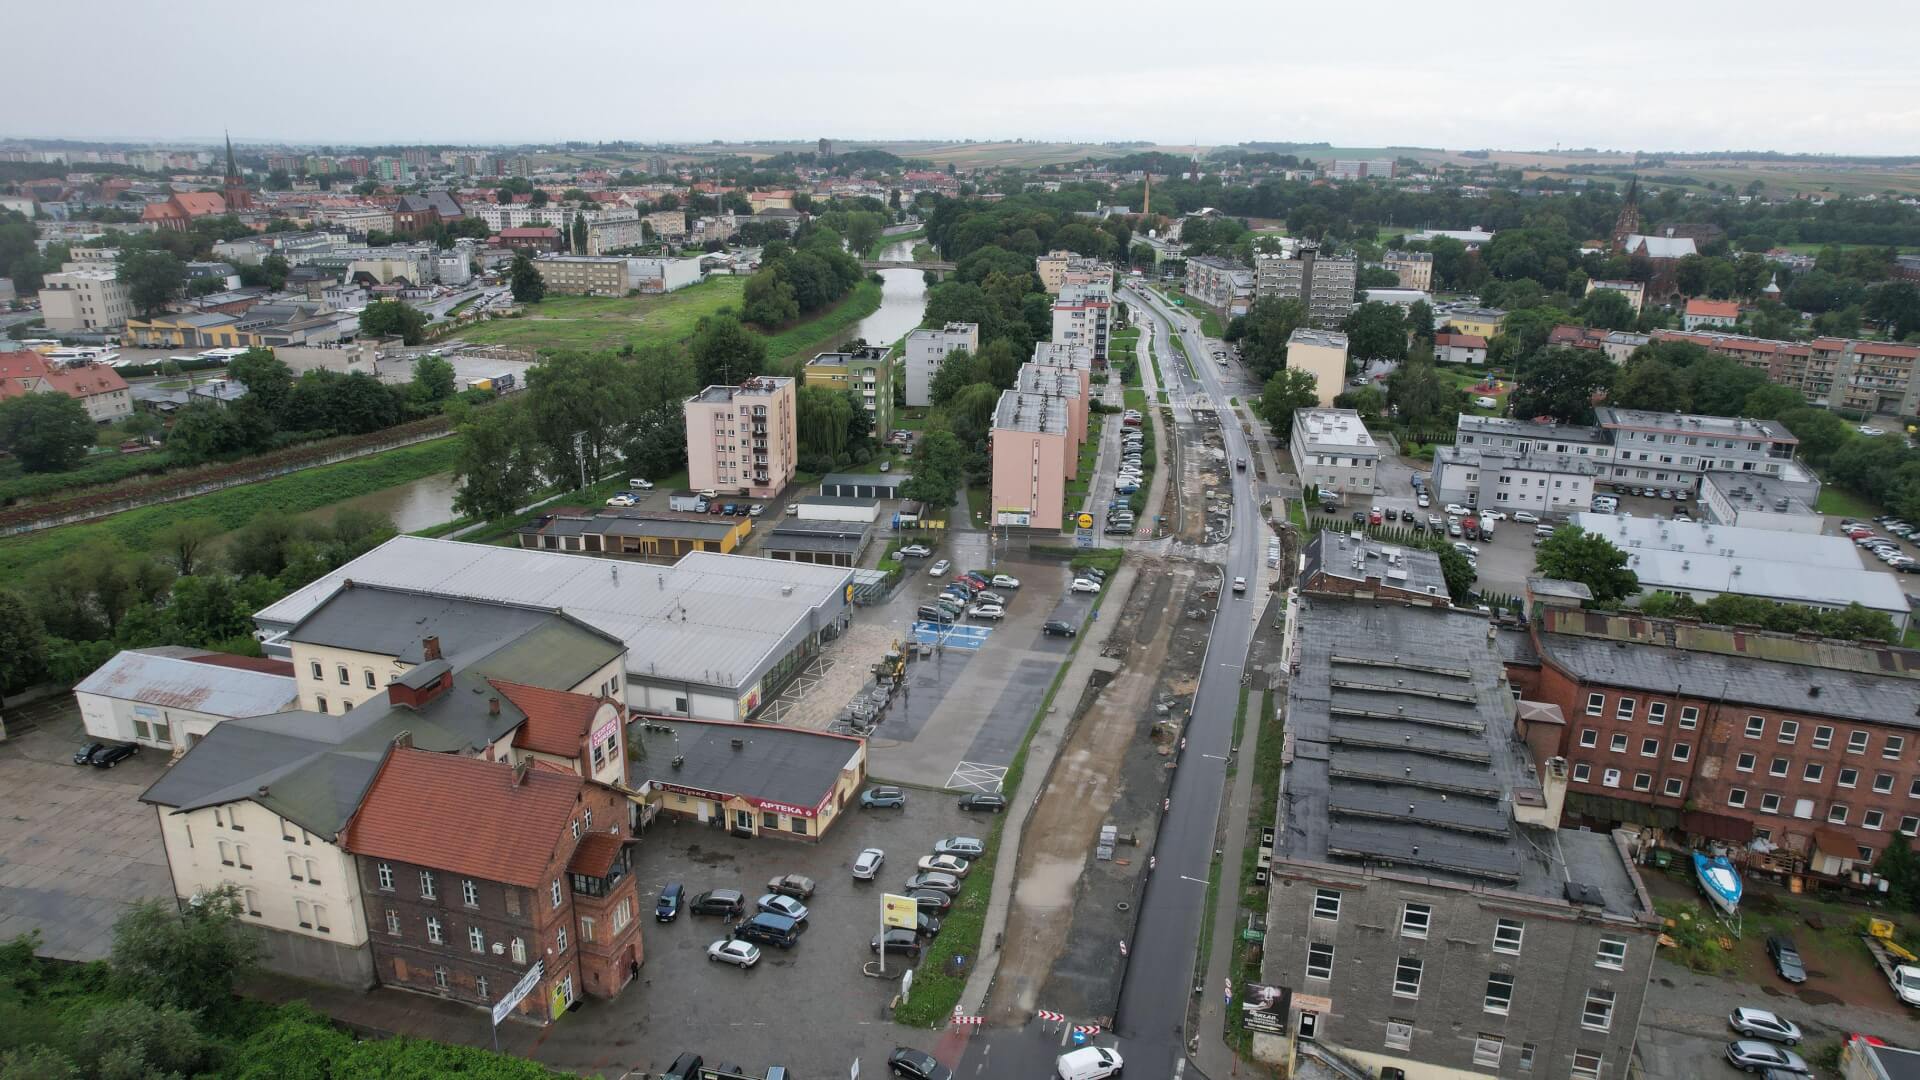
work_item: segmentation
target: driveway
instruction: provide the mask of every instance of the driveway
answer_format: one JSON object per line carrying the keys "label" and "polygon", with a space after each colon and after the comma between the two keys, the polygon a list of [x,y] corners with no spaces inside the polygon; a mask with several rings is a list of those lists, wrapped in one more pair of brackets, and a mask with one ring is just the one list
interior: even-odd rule
{"label": "driveway", "polygon": [[108,770],[73,765],[71,755],[85,740],[78,710],[70,695],[54,700],[7,711],[11,738],[0,744],[0,791],[8,792],[8,824],[0,833],[0,941],[38,931],[43,955],[78,961],[102,959],[110,952],[112,925],[133,901],[173,894],[154,809],[136,800],[163,770],[166,756],[149,750]]}

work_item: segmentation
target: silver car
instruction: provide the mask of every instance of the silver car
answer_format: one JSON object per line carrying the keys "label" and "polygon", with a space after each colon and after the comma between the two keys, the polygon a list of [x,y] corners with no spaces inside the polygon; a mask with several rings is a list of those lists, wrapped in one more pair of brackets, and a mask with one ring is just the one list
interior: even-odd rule
{"label": "silver car", "polygon": [[1810,1072],[1809,1066],[1798,1054],[1769,1042],[1757,1040],[1739,1040],[1726,1045],[1726,1056],[1730,1063],[1743,1071],[1752,1072],[1770,1070],[1793,1074],[1806,1074]]}
{"label": "silver car", "polygon": [[1734,1009],[1729,1016],[1729,1024],[1741,1034],[1793,1046],[1798,1044],[1803,1035],[1796,1024],[1767,1010],[1745,1007]]}

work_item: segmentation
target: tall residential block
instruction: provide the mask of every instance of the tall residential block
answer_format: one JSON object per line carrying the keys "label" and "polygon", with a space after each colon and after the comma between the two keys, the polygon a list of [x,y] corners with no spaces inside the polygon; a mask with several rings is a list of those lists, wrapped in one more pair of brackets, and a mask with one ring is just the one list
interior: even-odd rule
{"label": "tall residential block", "polygon": [[807,385],[852,392],[861,402],[869,418],[872,430],[882,436],[893,429],[894,383],[894,365],[888,360],[889,348],[882,346],[857,346],[848,351],[817,354],[805,364],[804,379]]}
{"label": "tall residential block", "polygon": [[949,323],[938,329],[916,329],[905,337],[905,402],[908,407],[924,407],[931,405],[930,394],[931,383],[948,355],[960,350],[977,353],[979,349],[979,326],[973,323]]}
{"label": "tall residential block", "polygon": [[1064,522],[1065,483],[1077,468],[1077,447],[1072,436],[1068,405],[1063,398],[1006,390],[996,408],[992,432],[992,525],[1058,531]]}
{"label": "tall residential block", "polygon": [[796,468],[796,388],[792,378],[755,376],[738,385],[710,385],[684,403],[690,487],[769,498],[779,493],[792,478]]}
{"label": "tall residential block", "polygon": [[1315,378],[1321,408],[1331,407],[1336,396],[1342,393],[1347,374],[1348,340],[1345,334],[1333,331],[1298,328],[1289,336],[1286,363],[1288,368],[1306,371]]}
{"label": "tall residential block", "polygon": [[1324,327],[1337,327],[1352,310],[1358,274],[1358,262],[1352,258],[1338,259],[1321,257],[1312,244],[1301,244],[1297,257],[1275,254],[1255,255],[1255,290],[1257,298],[1272,297],[1302,301],[1313,324]]}
{"label": "tall residential block", "polygon": [[1107,360],[1113,292],[1108,284],[1094,283],[1065,285],[1054,304],[1051,340],[1057,344],[1084,346],[1090,350],[1095,365],[1104,367]]}
{"label": "tall residential block", "polygon": [[124,326],[130,311],[128,287],[118,279],[117,270],[109,268],[71,268],[58,273],[46,275],[39,297],[47,329],[56,333],[95,333],[112,331]]}

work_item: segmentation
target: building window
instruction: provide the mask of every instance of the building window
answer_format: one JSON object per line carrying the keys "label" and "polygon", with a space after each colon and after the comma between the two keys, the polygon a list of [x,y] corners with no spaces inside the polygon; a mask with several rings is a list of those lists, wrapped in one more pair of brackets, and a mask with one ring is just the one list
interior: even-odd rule
{"label": "building window", "polygon": [[1792,744],[1797,740],[1798,722],[1790,720],[1782,720],[1777,731],[1777,741],[1783,744]]}
{"label": "building window", "polygon": [[1850,813],[1849,808],[1846,804],[1835,803],[1830,808],[1826,819],[1831,823],[1844,825],[1847,821]]}
{"label": "building window", "polygon": [[1629,739],[1626,733],[1616,731],[1610,738],[1610,751],[1616,753],[1625,753],[1628,748]]}
{"label": "building window", "polygon": [[1769,772],[1772,777],[1784,777],[1788,775],[1790,763],[1787,757],[1777,756],[1771,760]]}
{"label": "building window", "polygon": [[1499,919],[1496,923],[1493,944],[1494,951],[1517,956],[1521,952],[1524,933],[1523,925],[1519,920]]}
{"label": "building window", "polygon": [[377,689],[376,678],[375,673],[370,669],[363,669],[364,684],[367,689]]}
{"label": "building window", "polygon": [[1589,728],[1584,728],[1581,733],[1579,743],[1582,748],[1596,748],[1598,735],[1597,729]]}
{"label": "building window", "polygon": [[436,965],[433,969],[434,984],[436,988],[444,990],[449,988],[448,970],[443,966]]}
{"label": "building window", "polygon": [[1676,743],[1672,745],[1671,756],[1671,760],[1682,762],[1689,760],[1690,756],[1690,744],[1684,743]]}
{"label": "building window", "polygon": [[426,921],[428,942],[435,944],[444,944],[444,937],[441,921],[436,916],[429,916]]}
{"label": "building window", "polygon": [[1856,788],[1859,774],[1856,768],[1848,767],[1840,769],[1837,780],[1838,787],[1850,789]]}
{"label": "building window", "polygon": [[1518,1063],[1518,1069],[1523,1072],[1528,1072],[1532,1070],[1536,1049],[1535,1045],[1531,1043],[1523,1043],[1520,1049]]}
{"label": "building window", "polygon": [[1660,745],[1658,739],[1643,739],[1640,751],[1641,756],[1652,757],[1657,757],[1659,753],[1659,749]]}
{"label": "building window", "polygon": [[1893,789],[1894,777],[1891,773],[1876,773],[1872,786],[1872,791],[1879,794],[1890,794]]}
{"label": "building window", "polygon": [[1913,837],[1920,834],[1920,816],[1903,816],[1900,823],[1899,831],[1903,836]]}
{"label": "building window", "polygon": [[235,866],[232,847],[226,840],[218,840],[217,845],[220,862],[224,865],[229,866]]}
{"label": "building window", "polygon": [[595,918],[583,916],[580,919],[580,941],[585,942],[591,942],[595,940]]}
{"label": "building window", "polygon": [[350,675],[347,667],[343,664],[338,664],[336,668],[337,672],[337,678],[340,685],[350,685]]}
{"label": "building window", "polygon": [[1411,1021],[1399,1019],[1389,1019],[1386,1025],[1385,1046],[1390,1049],[1406,1050],[1410,1048],[1413,1031],[1413,1025]]}
{"label": "building window", "polygon": [[1617,702],[1615,714],[1616,720],[1625,721],[1632,721],[1637,702],[1635,698],[1622,696]]}
{"label": "building window", "polygon": [[325,905],[316,903],[311,906],[316,930],[321,933],[326,933],[330,932],[329,922]]}
{"label": "building window", "polygon": [[1586,714],[1590,716],[1599,716],[1603,714],[1604,708],[1604,694],[1593,693],[1588,696]]}
{"label": "building window", "polygon": [[1614,992],[1597,989],[1590,989],[1586,996],[1582,1017],[1582,1026],[1592,1030],[1605,1031],[1609,1029],[1614,1002]]}
{"label": "building window", "polygon": [[378,864],[376,869],[378,886],[382,891],[392,891],[394,887],[392,867],[388,864],[383,862]]}
{"label": "building window", "polygon": [[1736,763],[1736,767],[1737,771],[1746,772],[1752,772],[1755,767],[1757,759],[1753,753],[1743,753],[1738,756]]}
{"label": "building window", "polygon": [[324,674],[322,665],[317,661],[310,661],[311,676],[314,681],[324,681]]}
{"label": "building window", "polygon": [[1761,812],[1771,814],[1778,814],[1782,796],[1772,793],[1763,794],[1759,808]]}
{"label": "building window", "polygon": [[250,888],[241,890],[245,912],[250,916],[258,917],[262,914],[259,908],[258,895],[256,890]]}
{"label": "building window", "polygon": [[327,698],[323,695],[316,695],[316,711],[325,715],[328,711],[328,705]]}
{"label": "building window", "polygon": [[1500,1036],[1483,1033],[1476,1037],[1473,1054],[1473,1063],[1477,1065],[1498,1068],[1503,1055],[1504,1041]]}
{"label": "building window", "polygon": [[616,935],[624,930],[631,920],[631,900],[623,899],[618,907],[614,909],[613,918],[613,929]]}
{"label": "building window", "polygon": [[311,907],[307,901],[296,899],[295,903],[296,913],[296,919],[300,927],[306,929],[312,929],[314,925]]}
{"label": "building window", "polygon": [[1818,783],[1823,779],[1824,767],[1821,763],[1807,762],[1803,770],[1803,781],[1811,783]]}
{"label": "building window", "polygon": [[484,953],[486,948],[484,930],[478,927],[469,927],[469,945],[472,952],[479,953]]}
{"label": "building window", "polygon": [[1309,943],[1306,977],[1312,979],[1329,980],[1332,974],[1334,957],[1334,945],[1319,943]]}
{"label": "building window", "polygon": [[1590,779],[1590,764],[1582,762],[1574,764],[1572,775],[1572,780],[1577,783],[1587,783]]}
{"label": "building window", "polygon": [[1813,749],[1826,749],[1830,747],[1834,734],[1834,728],[1826,725],[1820,725],[1815,728],[1812,744]]}
{"label": "building window", "polygon": [[1337,921],[1340,915],[1341,893],[1335,890],[1319,889],[1315,895],[1312,914],[1313,918],[1326,921]]}
{"label": "building window", "polygon": [[558,908],[562,902],[562,892],[560,879],[556,878],[552,882],[550,886],[550,891],[551,907]]}
{"label": "building window", "polygon": [[1509,1011],[1513,996],[1514,976],[1508,973],[1494,972],[1488,976],[1483,1004],[1485,1011],[1505,1016]]}
{"label": "building window", "polygon": [[1847,753],[1864,754],[1868,748],[1870,737],[1869,732],[1862,730],[1854,730],[1849,733]]}
{"label": "building window", "polygon": [[1878,809],[1866,811],[1863,816],[1862,827],[1868,829],[1878,831],[1883,827],[1884,813]]}
{"label": "building window", "polygon": [[233,856],[239,869],[249,870],[253,868],[249,861],[248,850],[245,844],[235,843],[233,847]]}
{"label": "building window", "polygon": [[420,896],[424,899],[433,899],[437,898],[435,877],[432,871],[422,869],[419,873]]}
{"label": "building window", "polygon": [[1744,807],[1747,802],[1747,792],[1745,789],[1736,787],[1729,790],[1728,802],[1729,806],[1736,807]]}
{"label": "building window", "polygon": [[484,1000],[491,1000],[489,979],[485,976],[476,976],[476,993]]}
{"label": "building window", "polygon": [[1603,936],[1599,941],[1595,966],[1611,970],[1624,970],[1624,963],[1627,951],[1627,942],[1623,939]]}
{"label": "building window", "polygon": [[1692,706],[1684,706],[1681,711],[1680,727],[1687,729],[1692,729],[1696,727],[1699,716],[1699,708]]}
{"label": "building window", "polygon": [[1642,771],[1635,774],[1633,785],[1633,790],[1644,792],[1651,790],[1652,782],[1652,774]]}
{"label": "building window", "polygon": [[556,953],[563,953],[567,951],[568,943],[568,937],[566,929],[563,925],[556,930]]}
{"label": "building window", "polygon": [[1882,752],[1883,757],[1896,760],[1901,757],[1904,747],[1904,737],[1897,735],[1887,735],[1885,739]]}
{"label": "building window", "polygon": [[1418,997],[1423,965],[1420,959],[1412,957],[1401,957],[1398,962],[1393,985],[1393,992],[1396,996]]}
{"label": "building window", "polygon": [[1651,725],[1664,724],[1668,707],[1666,703],[1657,701],[1649,703],[1647,721]]}
{"label": "building window", "polygon": [[1582,1050],[1574,1052],[1571,1075],[1576,1080],[1599,1080],[1604,1066],[1604,1057],[1597,1053]]}
{"label": "building window", "polygon": [[525,965],[527,961],[525,944],[523,939],[516,937],[510,942],[510,954],[513,962],[518,965]]}
{"label": "building window", "polygon": [[298,881],[304,880],[301,873],[301,862],[298,858],[288,855],[287,860],[291,880]]}
{"label": "building window", "polygon": [[1431,906],[1423,904],[1408,903],[1403,906],[1402,920],[1400,933],[1404,937],[1422,939],[1427,937],[1431,919]]}
{"label": "building window", "polygon": [[1684,781],[1678,777],[1668,777],[1664,783],[1664,794],[1669,797],[1681,797],[1684,790]]}
{"label": "building window", "polygon": [[385,913],[385,921],[388,934],[397,937],[401,934],[400,917],[396,910],[388,909]]}
{"label": "building window", "polygon": [[1765,718],[1760,716],[1749,716],[1746,721],[1745,730],[1746,737],[1757,739],[1764,734]]}

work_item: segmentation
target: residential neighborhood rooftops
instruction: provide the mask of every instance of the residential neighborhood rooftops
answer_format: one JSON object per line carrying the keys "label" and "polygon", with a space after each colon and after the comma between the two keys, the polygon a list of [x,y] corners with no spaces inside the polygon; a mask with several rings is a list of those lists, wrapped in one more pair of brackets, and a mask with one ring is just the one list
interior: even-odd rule
{"label": "residential neighborhood rooftops", "polygon": [[1740,313],[1740,305],[1734,301],[1722,301],[1700,298],[1694,298],[1687,301],[1685,312],[1687,316],[1714,318],[1737,319]]}
{"label": "residential neighborhood rooftops", "polygon": [[1321,530],[1303,553],[1302,582],[1321,574],[1358,583],[1374,580],[1382,587],[1437,597],[1444,604],[1450,597],[1438,555],[1430,550],[1374,542],[1363,535]]}
{"label": "residential neighborhood rooftops", "polygon": [[[1570,443],[1601,443],[1607,440],[1600,428],[1502,417],[1479,416],[1463,413],[1458,417],[1456,430],[1458,434],[1501,438],[1564,441]],[[1477,443],[1484,440],[1461,439],[1460,441]]]}
{"label": "residential neighborhood rooftops", "polygon": [[756,376],[737,384],[707,386],[688,400],[706,403],[726,403],[738,396],[759,396],[773,393],[783,386],[794,382],[790,377]]}
{"label": "residential neighborhood rooftops", "polygon": [[864,746],[859,738],[785,726],[647,717],[648,723],[672,729],[664,733],[636,725],[634,736],[644,749],[644,756],[629,763],[630,786],[637,788],[647,781],[721,794],[734,794],[813,811],[831,794],[843,770],[850,768]]}
{"label": "residential neighborhood rooftops", "polygon": [[216,725],[142,794],[142,801],[185,811],[250,799],[314,833],[331,839],[344,827],[385,754],[385,740],[371,746],[348,743],[348,737],[364,726],[351,718],[292,711],[258,718],[229,720]]}

